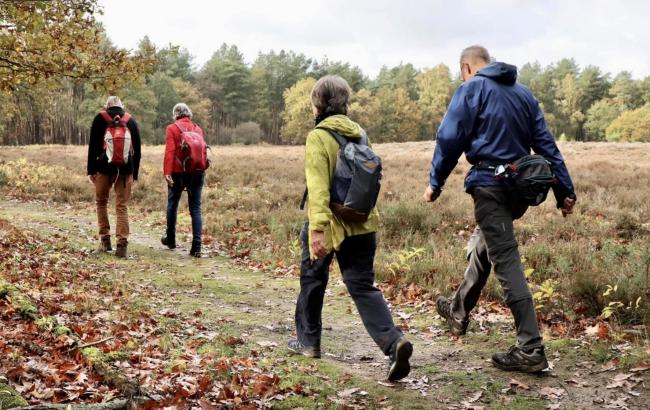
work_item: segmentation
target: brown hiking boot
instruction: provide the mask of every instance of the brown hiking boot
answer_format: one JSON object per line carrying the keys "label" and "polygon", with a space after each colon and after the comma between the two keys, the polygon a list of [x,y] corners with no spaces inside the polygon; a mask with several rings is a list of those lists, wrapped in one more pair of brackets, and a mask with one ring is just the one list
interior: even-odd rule
{"label": "brown hiking boot", "polygon": [[508,352],[498,352],[492,355],[492,363],[498,368],[507,371],[518,371],[528,373],[538,373],[549,367],[545,354],[543,346],[526,350],[524,350],[517,346],[512,346]]}
{"label": "brown hiking boot", "polygon": [[111,240],[110,237],[104,237],[100,239],[100,243],[98,247],[98,252],[107,252],[112,250]]}
{"label": "brown hiking boot", "polygon": [[127,256],[127,244],[119,244],[118,242],[117,247],[117,248],[115,252],[115,256],[122,258],[126,258]]}
{"label": "brown hiking boot", "polygon": [[468,321],[460,321],[455,318],[454,317],[451,310],[451,304],[449,300],[443,296],[439,296],[436,301],[436,305],[437,311],[440,316],[447,321],[451,333],[456,336],[461,336],[465,334],[467,330],[468,325]]}

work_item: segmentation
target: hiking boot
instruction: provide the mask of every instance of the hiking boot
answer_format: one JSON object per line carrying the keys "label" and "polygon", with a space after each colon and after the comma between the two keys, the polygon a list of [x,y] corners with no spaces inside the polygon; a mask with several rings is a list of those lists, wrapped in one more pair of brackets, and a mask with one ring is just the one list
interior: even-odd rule
{"label": "hiking boot", "polygon": [[320,358],[321,356],[320,346],[306,346],[296,339],[291,339],[288,343],[288,349],[291,353],[296,354],[300,354],[312,358]]}
{"label": "hiking boot", "polygon": [[459,321],[453,317],[451,309],[451,304],[449,300],[443,296],[439,296],[436,301],[436,306],[438,314],[447,321],[451,333],[456,336],[461,336],[465,334],[468,326],[468,321]]}
{"label": "hiking boot", "polygon": [[117,247],[115,252],[115,256],[122,258],[126,258],[127,256],[127,244],[119,244],[118,242]]}
{"label": "hiking boot", "polygon": [[402,337],[393,344],[390,355],[390,366],[388,374],[388,379],[390,382],[399,380],[407,376],[410,372],[410,365],[409,360],[413,352],[413,347],[411,343],[403,337]]}
{"label": "hiking boot", "polygon": [[544,351],[544,346],[527,350],[523,350],[516,346],[512,346],[508,352],[500,352],[493,354],[492,359],[493,364],[499,369],[507,371],[518,371],[528,373],[533,373],[540,372],[548,367],[548,363]]}
{"label": "hiking boot", "polygon": [[98,247],[98,252],[107,252],[112,250],[111,240],[110,237],[104,237],[100,239],[100,243]]}
{"label": "hiking boot", "polygon": [[169,238],[166,236],[164,236],[161,238],[161,242],[162,244],[170,249],[175,249],[176,247],[175,239],[173,238]]}
{"label": "hiking boot", "polygon": [[201,256],[201,242],[193,241],[191,247],[189,254],[194,257],[200,258]]}

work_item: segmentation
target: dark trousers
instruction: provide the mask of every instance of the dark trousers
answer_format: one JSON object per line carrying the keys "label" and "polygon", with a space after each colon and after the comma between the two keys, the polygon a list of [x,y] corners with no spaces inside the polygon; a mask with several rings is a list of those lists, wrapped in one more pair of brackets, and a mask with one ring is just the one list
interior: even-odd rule
{"label": "dark trousers", "polygon": [[374,286],[374,259],[376,247],[376,238],[375,233],[346,237],[339,250],[315,261],[310,260],[308,232],[308,225],[306,222],[301,231],[302,253],[300,281],[300,290],[295,313],[295,318],[298,341],[307,346],[320,346],[322,329],[321,317],[324,297],[329,275],[329,267],[335,253],[346,286],[355,303],[364,325],[368,333],[385,354],[389,355],[392,344],[402,337],[402,333],[395,325],[385,300],[380,290]]}
{"label": "dark trousers", "polygon": [[514,230],[513,221],[521,217],[528,207],[516,199],[505,187],[477,187],[472,191],[475,207],[475,215],[478,225],[475,229],[468,243],[468,264],[463,281],[453,296],[451,305],[454,318],[468,322],[470,311],[474,308],[487,281],[492,265],[504,292],[506,302],[514,317],[517,334],[517,345],[524,348],[534,348],[542,345],[542,339],[540,335],[531,293],[524,274]]}
{"label": "dark trousers", "polygon": [[196,175],[175,174],[172,174],[173,186],[168,188],[167,217],[167,230],[166,232],[167,238],[175,240],[177,214],[178,206],[183,190],[187,190],[188,198],[189,210],[192,222],[193,242],[201,243],[202,227],[201,202],[201,194],[204,182],[204,174]]}

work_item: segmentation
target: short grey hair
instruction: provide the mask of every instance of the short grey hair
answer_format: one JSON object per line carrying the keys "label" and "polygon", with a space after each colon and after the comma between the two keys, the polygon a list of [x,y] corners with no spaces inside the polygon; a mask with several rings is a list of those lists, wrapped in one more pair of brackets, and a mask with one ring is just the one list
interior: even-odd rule
{"label": "short grey hair", "polygon": [[348,106],[351,90],[346,80],[339,76],[335,75],[328,75],[319,79],[315,84],[311,92],[311,103],[317,108],[321,114],[327,113],[338,114],[347,114]]}
{"label": "short grey hair", "polygon": [[109,96],[107,100],[105,105],[105,109],[108,109],[112,107],[117,107],[124,108],[123,104],[118,96]]}
{"label": "short grey hair", "polygon": [[173,117],[175,120],[180,118],[183,117],[187,117],[192,118],[192,112],[188,106],[184,103],[177,103],[173,108]]}
{"label": "short grey hair", "polygon": [[460,62],[461,67],[464,63],[475,63],[479,61],[486,63],[490,63],[491,59],[488,50],[484,47],[480,45],[473,45],[466,48],[461,52]]}

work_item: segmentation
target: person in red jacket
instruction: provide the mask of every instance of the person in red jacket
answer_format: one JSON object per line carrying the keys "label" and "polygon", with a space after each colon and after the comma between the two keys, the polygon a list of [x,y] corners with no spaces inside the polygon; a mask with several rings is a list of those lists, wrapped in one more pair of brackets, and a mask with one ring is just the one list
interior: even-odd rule
{"label": "person in red jacket", "polygon": [[181,129],[185,132],[192,130],[202,136],[203,132],[199,126],[192,121],[192,113],[189,107],[183,103],[177,103],[173,109],[173,117],[175,122],[166,128],[166,142],[164,160],[164,175],[168,186],[167,221],[166,235],[161,238],[162,244],[173,250],[176,246],[176,223],[178,206],[183,190],[187,190],[190,214],[192,222],[192,229],[193,235],[190,256],[201,257],[202,216],[201,211],[201,194],[206,173],[185,173],[180,160],[181,152]]}

